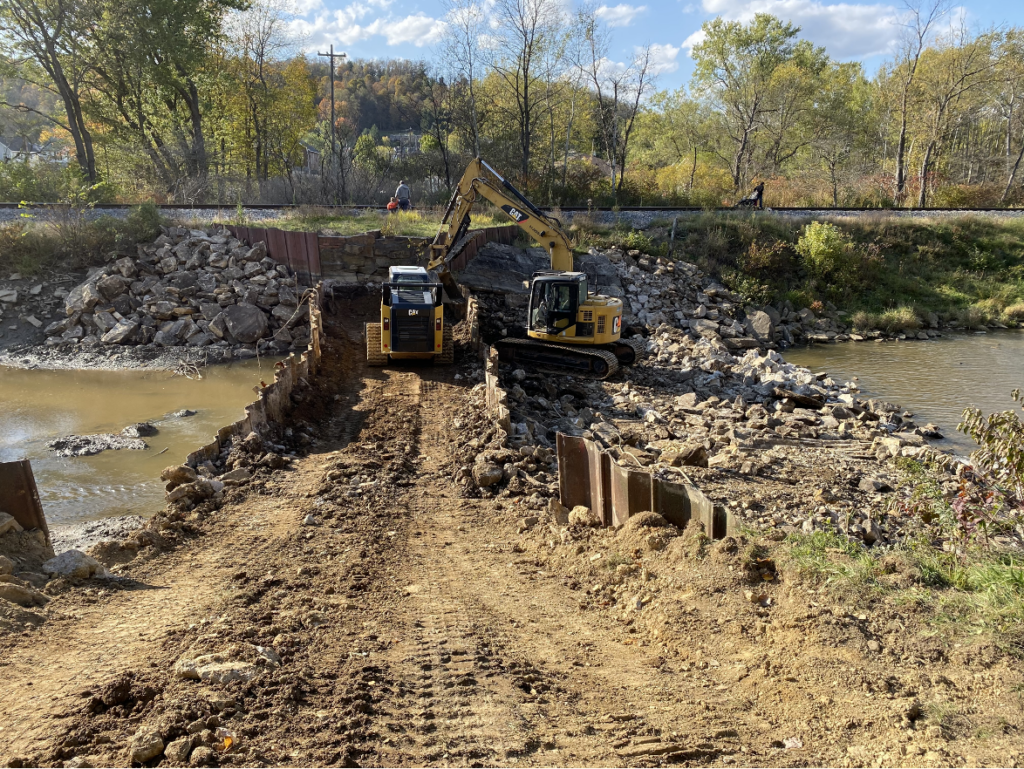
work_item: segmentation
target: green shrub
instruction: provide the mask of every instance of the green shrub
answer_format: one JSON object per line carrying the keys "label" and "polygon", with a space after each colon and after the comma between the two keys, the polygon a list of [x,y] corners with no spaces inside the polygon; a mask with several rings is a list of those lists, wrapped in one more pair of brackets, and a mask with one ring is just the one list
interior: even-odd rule
{"label": "green shrub", "polygon": [[135,207],[130,210],[125,222],[123,237],[133,242],[147,242],[155,239],[160,233],[160,226],[164,223],[164,219],[156,205],[152,201]]}
{"label": "green shrub", "polygon": [[913,308],[905,306],[884,311],[884,312],[874,317],[874,326],[891,333],[915,331],[921,328],[922,322]]}
{"label": "green shrub", "polygon": [[1005,308],[1003,312],[1003,316],[1006,320],[1018,322],[1024,321],[1024,302],[1018,302]]}
{"label": "green shrub", "polygon": [[796,251],[802,257],[809,272],[822,279],[838,279],[848,272],[852,262],[852,248],[850,240],[839,228],[832,224],[813,221],[805,227],[796,245]]}
{"label": "green shrub", "polygon": [[971,330],[977,329],[987,325],[989,318],[987,313],[981,308],[977,306],[973,306],[957,311],[955,325]]}
{"label": "green shrub", "polygon": [[852,321],[854,328],[864,331],[873,329],[875,326],[875,318],[872,314],[865,311],[857,311],[852,317]]}

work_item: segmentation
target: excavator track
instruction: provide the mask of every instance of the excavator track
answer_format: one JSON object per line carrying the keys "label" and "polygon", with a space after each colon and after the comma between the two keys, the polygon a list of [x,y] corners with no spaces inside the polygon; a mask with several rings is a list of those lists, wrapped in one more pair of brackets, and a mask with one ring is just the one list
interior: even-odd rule
{"label": "excavator track", "polygon": [[578,375],[596,379],[605,379],[619,369],[619,360],[610,350],[555,344],[528,339],[506,338],[495,343],[501,362],[519,363],[547,373]]}
{"label": "excavator track", "polygon": [[632,365],[647,358],[647,353],[646,340],[641,339],[620,339],[613,343],[613,350],[616,357],[621,365]]}

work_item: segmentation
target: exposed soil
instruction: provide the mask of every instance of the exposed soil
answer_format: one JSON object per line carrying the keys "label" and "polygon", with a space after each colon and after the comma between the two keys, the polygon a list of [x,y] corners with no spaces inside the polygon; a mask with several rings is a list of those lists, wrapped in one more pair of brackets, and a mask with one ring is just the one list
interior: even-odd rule
{"label": "exposed soil", "polygon": [[[507,499],[462,499],[454,478],[462,448],[488,424],[469,373],[479,367],[463,345],[458,368],[365,368],[361,332],[374,303],[370,297],[341,305],[334,317],[319,392],[303,400],[294,418],[318,427],[312,450],[285,470],[262,469],[218,511],[192,519],[198,535],[167,552],[120,567],[121,580],[56,586],[45,625],[0,641],[0,757],[12,765],[62,765],[77,757],[98,765],[129,765],[134,736],[154,731],[165,745],[189,735],[192,765],[787,765],[1020,765],[1023,716],[1020,660],[985,644],[949,645],[922,619],[928,608],[810,589],[773,562],[773,541],[709,543],[699,530],[680,532],[652,516],[638,516],[620,531],[556,527],[543,512]],[[256,676],[219,684],[178,678],[175,664],[209,654],[246,664]],[[909,578],[895,562],[892,579]],[[147,765],[173,765],[157,754]]]}

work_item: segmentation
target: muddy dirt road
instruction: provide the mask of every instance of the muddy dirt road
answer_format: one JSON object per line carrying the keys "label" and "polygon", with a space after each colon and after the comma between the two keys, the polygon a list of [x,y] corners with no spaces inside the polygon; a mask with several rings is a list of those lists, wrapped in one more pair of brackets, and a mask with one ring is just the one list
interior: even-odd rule
{"label": "muddy dirt road", "polygon": [[[0,647],[0,758],[12,765],[475,765],[910,765],[1011,764],[1019,760],[1020,670],[985,650],[923,658],[934,645],[915,646],[916,630],[905,617],[903,654],[872,654],[864,644],[890,617],[851,616],[798,586],[776,587],[774,616],[745,598],[736,555],[717,547],[702,560],[686,557],[686,537],[678,536],[658,563],[635,554],[637,594],[613,603],[584,581],[598,557],[638,532],[592,532],[557,559],[545,535],[523,531],[522,514],[510,501],[460,498],[452,475],[467,434],[453,423],[480,420],[478,397],[454,369],[406,368],[367,370],[363,364],[361,322],[372,302],[347,307],[333,322],[326,360],[331,386],[299,407],[295,424],[311,426],[316,438],[311,451],[288,469],[262,473],[201,525],[202,536],[127,571],[130,581],[121,589],[73,589],[51,601],[49,623]],[[183,660],[221,665],[208,681],[183,677]],[[660,581],[663,607],[659,622],[639,620]],[[946,716],[928,721],[932,702],[944,703]]]}

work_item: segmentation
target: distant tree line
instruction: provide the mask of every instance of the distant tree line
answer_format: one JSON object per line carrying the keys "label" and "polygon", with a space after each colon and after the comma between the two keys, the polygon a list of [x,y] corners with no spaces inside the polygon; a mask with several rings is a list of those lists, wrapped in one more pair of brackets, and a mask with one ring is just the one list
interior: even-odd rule
{"label": "distant tree line", "polygon": [[329,66],[289,32],[289,14],[274,0],[6,0],[0,7],[0,135],[63,142],[72,162],[65,168],[27,160],[0,164],[0,198],[31,199],[60,196],[67,186],[89,187],[97,197],[188,202],[367,202],[384,200],[400,176],[412,181],[420,202],[443,202],[470,157],[481,154],[542,204],[623,204],[716,205],[732,202],[763,180],[768,205],[975,206],[1024,204],[1024,30],[1013,28],[975,32],[963,27],[940,0],[907,8],[897,49],[872,78],[855,62],[839,62],[801,37],[799,28],[764,13],[745,23],[716,19],[703,24],[703,40],[692,49],[695,71],[690,85],[673,92],[657,91],[658,49],[639,46],[627,60],[615,61],[610,32],[592,5],[569,12],[560,0],[496,0],[485,13],[478,0],[446,0],[446,31],[430,62],[342,60],[335,69],[332,128]]}

